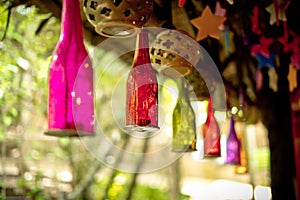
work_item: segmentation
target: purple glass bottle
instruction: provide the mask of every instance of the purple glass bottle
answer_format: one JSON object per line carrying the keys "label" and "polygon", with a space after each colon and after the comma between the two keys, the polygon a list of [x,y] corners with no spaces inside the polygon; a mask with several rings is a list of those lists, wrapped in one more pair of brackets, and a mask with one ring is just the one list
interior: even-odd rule
{"label": "purple glass bottle", "polygon": [[227,140],[226,150],[227,154],[226,157],[226,163],[231,164],[240,164],[240,158],[241,144],[237,136],[234,125],[234,120],[232,116],[230,119],[230,129],[229,134]]}

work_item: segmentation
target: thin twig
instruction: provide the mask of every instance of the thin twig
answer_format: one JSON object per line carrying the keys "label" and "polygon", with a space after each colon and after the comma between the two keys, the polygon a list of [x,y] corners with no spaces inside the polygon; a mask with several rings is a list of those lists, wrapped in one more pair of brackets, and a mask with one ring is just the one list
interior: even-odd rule
{"label": "thin twig", "polygon": [[[106,186],[103,199],[106,200],[104,199],[109,199],[108,194],[110,188],[114,181],[114,179],[116,175],[118,170],[117,171],[117,166],[119,165],[121,160],[123,157],[125,151],[121,151],[120,155],[119,153],[114,166],[110,176],[109,181]],[[130,137],[129,136],[128,134],[125,134],[124,142],[123,143],[121,149],[123,149],[123,150],[127,148],[127,146],[129,143],[128,141]]]}
{"label": "thin twig", "polygon": [[146,150],[147,152],[148,146],[148,138],[149,140],[148,136],[145,140],[142,153],[143,153],[141,157],[138,161],[136,169],[136,173],[133,174],[133,177],[128,189],[128,192],[126,200],[131,200],[133,193],[134,188],[136,184],[136,180],[138,175],[138,171],[139,172],[144,160],[145,154]]}
{"label": "thin twig", "polygon": [[9,27],[9,25],[11,15],[11,11],[13,7],[14,6],[10,6],[7,8],[8,12],[6,22],[5,29],[1,39],[2,42],[5,38]]}

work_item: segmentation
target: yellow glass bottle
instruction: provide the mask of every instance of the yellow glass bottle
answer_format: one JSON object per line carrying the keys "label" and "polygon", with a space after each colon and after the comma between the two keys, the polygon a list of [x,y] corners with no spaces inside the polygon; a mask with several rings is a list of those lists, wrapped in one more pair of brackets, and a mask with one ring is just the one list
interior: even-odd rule
{"label": "yellow glass bottle", "polygon": [[184,78],[181,78],[177,80],[178,91],[178,95],[177,102],[175,106],[173,111],[172,122],[173,131],[172,144],[172,150],[176,152],[196,151],[196,132],[195,115],[189,99],[188,97],[187,88],[185,88],[185,85]]}

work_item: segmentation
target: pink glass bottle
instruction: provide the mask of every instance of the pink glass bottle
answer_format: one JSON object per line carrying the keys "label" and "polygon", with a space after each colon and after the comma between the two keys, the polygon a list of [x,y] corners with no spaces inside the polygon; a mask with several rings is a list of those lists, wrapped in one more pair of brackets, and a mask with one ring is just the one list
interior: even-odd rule
{"label": "pink glass bottle", "polygon": [[209,98],[208,103],[207,118],[205,123],[203,127],[204,150],[204,156],[219,156],[221,155],[220,136],[220,132],[218,123],[214,115],[214,112],[212,104],[212,100],[213,99]]}
{"label": "pink glass bottle", "polygon": [[82,29],[82,23],[80,13],[80,5],[79,0],[63,0],[61,31],[60,37],[52,58],[49,73],[49,80],[48,119],[48,131],[44,134],[58,136],[70,136],[93,135],[94,131],[94,107],[93,76],[93,71],[91,61],[87,53],[84,43]]}
{"label": "pink glass bottle", "polygon": [[127,81],[127,91],[126,95],[127,99],[126,106],[126,129],[130,131],[147,132],[149,131],[152,132],[158,129],[158,86],[157,81],[156,74],[151,64],[149,54],[149,50],[148,31],[145,29],[141,29],[141,30],[137,37],[137,41],[133,64],[128,76]]}
{"label": "pink glass bottle", "polygon": [[229,134],[227,139],[226,150],[227,155],[226,156],[226,163],[231,164],[240,164],[240,163],[241,144],[237,136],[235,129],[233,115],[230,119],[230,127]]}

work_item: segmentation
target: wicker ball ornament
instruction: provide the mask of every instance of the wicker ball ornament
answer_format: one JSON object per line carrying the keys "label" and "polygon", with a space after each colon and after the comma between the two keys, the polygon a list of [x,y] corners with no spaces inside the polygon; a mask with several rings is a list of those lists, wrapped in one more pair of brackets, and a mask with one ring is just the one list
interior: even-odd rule
{"label": "wicker ball ornament", "polygon": [[151,61],[153,66],[157,72],[168,77],[175,79],[186,76],[192,73],[193,70],[195,70],[194,68],[201,57],[201,52],[198,43],[193,39],[187,35],[180,31],[172,30],[165,30],[157,35],[154,41],[151,46],[150,55]]}
{"label": "wicker ball ornament", "polygon": [[116,37],[120,38],[125,37],[130,37],[136,35],[139,29],[136,29],[143,26],[149,19],[152,13],[153,7],[153,0],[84,0],[83,6],[83,10],[89,22],[95,27],[95,31],[99,34],[106,37]]}

